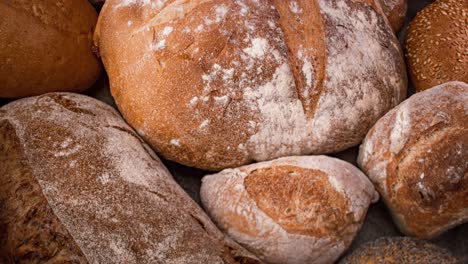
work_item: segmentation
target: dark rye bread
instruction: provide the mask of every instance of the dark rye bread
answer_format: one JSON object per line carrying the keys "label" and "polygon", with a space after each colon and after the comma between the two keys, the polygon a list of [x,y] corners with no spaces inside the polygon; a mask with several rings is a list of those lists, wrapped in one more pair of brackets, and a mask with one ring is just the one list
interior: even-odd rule
{"label": "dark rye bread", "polygon": [[405,98],[407,84],[405,66],[399,44],[378,0],[298,0],[294,1],[272,0],[193,0],[189,1],[171,0],[165,1],[107,0],[101,12],[95,34],[95,41],[109,76],[111,92],[122,114],[132,127],[164,157],[185,165],[210,170],[216,170],[284,156],[331,153],[346,149],[360,143],[365,134],[378,118]]}
{"label": "dark rye bread", "polygon": [[463,264],[447,250],[425,241],[407,237],[385,237],[365,244],[361,246],[349,255],[339,262],[342,264],[416,264]]}
{"label": "dark rye bread", "polygon": [[175,263],[259,263],[250,254],[233,242],[225,238],[204,213],[175,182],[156,156],[110,106],[91,98],[76,94],[56,93],[20,100],[4,106],[0,109],[0,210],[0,263]]}

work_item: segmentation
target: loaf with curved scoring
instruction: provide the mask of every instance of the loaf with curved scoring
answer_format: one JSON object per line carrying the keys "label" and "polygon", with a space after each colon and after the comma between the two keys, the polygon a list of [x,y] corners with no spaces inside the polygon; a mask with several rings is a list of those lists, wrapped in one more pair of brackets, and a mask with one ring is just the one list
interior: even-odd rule
{"label": "loaf with curved scoring", "polygon": [[239,166],[254,161],[269,160],[281,156],[336,152],[360,143],[366,132],[378,118],[406,97],[406,74],[399,44],[383,13],[381,5],[371,0],[300,0],[296,1],[240,0],[174,0],[164,1],[108,0],[104,5],[99,20],[95,39],[110,79],[111,92],[123,116],[165,158],[187,165],[210,170]]}
{"label": "loaf with curved scoring", "polygon": [[60,91],[80,92],[90,87],[101,74],[101,63],[92,51],[94,30],[97,20],[97,13],[87,0],[39,0],[35,1],[25,0],[15,0],[13,1],[0,1],[0,44],[0,97],[15,98],[42,94],[47,92]]}
{"label": "loaf with curved scoring", "polygon": [[76,94],[54,93],[13,102],[0,108],[0,263],[158,263],[162,264],[205,263],[260,263],[246,251],[223,235],[203,212],[174,181],[169,173],[152,151],[121,118],[118,113],[109,106],[92,98]]}
{"label": "loaf with curved scoring", "polygon": [[450,228],[468,220],[468,84],[459,82],[449,82],[414,95],[380,119],[366,137],[361,147],[358,159],[359,165],[375,184],[378,191],[389,208],[396,223],[401,231],[409,235],[425,238],[432,238]]}
{"label": "loaf with curved scoring", "polygon": [[234,169],[226,169],[217,174],[207,176],[202,179],[201,198],[204,207],[218,226],[230,236],[266,262],[274,264],[332,263],[346,250],[359,230],[364,220],[369,204],[378,200],[378,195],[369,179],[355,167],[341,160],[324,156],[297,156],[277,159],[269,162],[263,162]]}

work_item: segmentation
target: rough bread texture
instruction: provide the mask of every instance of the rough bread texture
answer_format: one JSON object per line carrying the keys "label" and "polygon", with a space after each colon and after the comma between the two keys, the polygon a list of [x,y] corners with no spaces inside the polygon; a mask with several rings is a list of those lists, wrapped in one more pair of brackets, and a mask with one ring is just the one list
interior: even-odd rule
{"label": "rough bread texture", "polygon": [[384,12],[386,15],[394,31],[395,32],[396,32],[400,31],[404,24],[406,17],[406,15],[408,8],[407,0],[378,0],[381,2]]}
{"label": "rough bread texture", "polygon": [[460,81],[468,83],[468,1],[464,0],[437,0],[432,3],[419,12],[411,23],[407,33],[405,47],[410,76],[413,83],[417,91],[421,91],[450,81]]}
{"label": "rough bread texture", "polygon": [[0,1],[0,43],[3,43],[0,47],[0,97],[22,97],[41,94],[54,91],[82,91],[91,86],[101,73],[101,65],[99,59],[92,53],[93,35],[97,19],[96,10],[85,0],[10,0],[8,1]]}
{"label": "rough bread texture", "polygon": [[370,131],[361,146],[358,161],[359,165],[374,183],[391,212],[394,219],[401,231],[409,235],[425,238],[433,238],[451,227],[468,221],[468,85],[460,82],[450,82],[414,95],[381,118]]}
{"label": "rough bread texture", "polygon": [[390,264],[399,264],[403,263],[420,264],[463,264],[447,250],[425,241],[407,237],[385,237],[365,244],[361,246],[338,263],[343,264],[377,264],[381,263]]}
{"label": "rough bread texture", "polygon": [[169,173],[154,154],[110,106],[91,98],[75,94],[53,93],[12,102],[0,109],[0,192],[0,232],[0,260],[10,263],[159,263],[163,264],[202,263],[259,263],[255,258],[222,234],[203,212],[174,181]]}
{"label": "rough bread texture", "polygon": [[284,263],[291,264],[314,263],[331,263],[337,259],[351,243],[363,223],[369,204],[378,200],[378,195],[368,178],[352,165],[340,160],[324,156],[297,156],[282,158],[268,162],[263,162],[234,169],[226,169],[217,174],[206,176],[202,179],[201,198],[204,207],[218,226],[235,240],[267,263]]}
{"label": "rough bread texture", "polygon": [[406,97],[406,72],[399,44],[378,3],[370,0],[306,0],[290,1],[268,0],[171,0],[163,1],[109,0],[103,7],[96,32],[95,39],[110,79],[111,92],[124,117],[154,148],[166,158],[190,166],[211,170],[235,167],[254,161],[263,161],[282,156],[336,152],[360,143],[365,134],[378,118]]}

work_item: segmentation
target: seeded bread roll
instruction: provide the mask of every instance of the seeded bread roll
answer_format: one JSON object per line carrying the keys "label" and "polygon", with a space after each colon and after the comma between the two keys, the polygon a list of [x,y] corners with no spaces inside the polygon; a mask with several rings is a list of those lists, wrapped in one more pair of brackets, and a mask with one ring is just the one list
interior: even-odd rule
{"label": "seeded bread roll", "polygon": [[211,170],[235,167],[255,161],[269,160],[282,156],[336,152],[360,143],[365,134],[378,118],[406,97],[406,72],[399,44],[378,3],[371,0],[303,0],[293,1],[273,0],[198,0],[186,1],[174,0],[164,1],[108,0],[101,12],[95,39],[110,79],[111,92],[124,117],[154,148],[166,158],[190,166]]}
{"label": "seeded bread roll", "polygon": [[382,4],[383,9],[394,31],[395,32],[399,32],[403,26],[406,18],[407,8],[408,10],[407,0],[380,0]]}
{"label": "seeded bread roll", "polygon": [[202,179],[201,198],[204,207],[218,226],[231,237],[266,262],[276,264],[331,263],[337,259],[351,243],[363,223],[369,204],[378,200],[378,195],[368,178],[356,168],[350,164],[340,160],[324,156],[284,157],[270,162],[264,162],[233,169],[227,169],[217,174],[207,176]]}
{"label": "seeded bread roll", "polygon": [[405,263],[412,264],[463,264],[447,250],[425,241],[407,237],[385,237],[365,244],[361,246],[349,255],[339,262],[342,264],[376,264],[380,263],[391,264],[401,264]]}
{"label": "seeded bread roll", "polygon": [[101,66],[99,61],[92,51],[92,37],[97,19],[97,13],[87,0],[38,0],[34,1],[26,0],[0,1],[0,54],[0,97],[14,98],[35,95],[55,91],[70,91],[77,92],[82,91],[90,87],[101,73]]}
{"label": "seeded bread roll", "polygon": [[417,91],[421,91],[449,81],[460,81],[468,83],[468,1],[464,0],[437,0],[420,11],[411,23],[407,33],[405,49],[411,79]]}
{"label": "seeded bread roll", "polygon": [[361,147],[358,160],[360,166],[373,182],[390,210],[394,219],[400,230],[406,234],[422,238],[432,238],[450,228],[468,221],[468,85],[460,82],[450,82],[414,95],[381,118],[370,131],[366,137]]}
{"label": "seeded bread roll", "polygon": [[237,244],[225,238],[205,214],[176,183],[156,156],[110,106],[91,98],[76,94],[55,93],[21,100],[6,105],[0,109],[0,263],[159,263],[163,264],[222,263],[259,263]]}

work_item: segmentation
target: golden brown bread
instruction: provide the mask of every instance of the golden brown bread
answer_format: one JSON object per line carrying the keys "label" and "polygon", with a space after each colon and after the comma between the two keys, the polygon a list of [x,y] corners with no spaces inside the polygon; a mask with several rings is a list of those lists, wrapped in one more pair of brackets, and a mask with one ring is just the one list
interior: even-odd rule
{"label": "golden brown bread", "polygon": [[378,118],[406,97],[406,74],[399,44],[378,3],[371,0],[301,0],[297,1],[243,0],[182,0],[156,1],[110,0],[105,3],[100,16],[95,39],[110,79],[111,92],[124,117],[154,148],[166,158],[187,165],[210,170],[234,167],[254,161],[269,160],[280,156],[335,152],[360,143],[367,131]]}
{"label": "golden brown bread", "polygon": [[468,221],[468,85],[460,82],[449,82],[414,95],[381,118],[370,131],[361,146],[358,162],[363,171],[369,176],[389,208],[396,223],[403,233],[423,238],[433,238],[449,228]]}
{"label": "golden brown bread", "polygon": [[101,72],[100,62],[92,51],[92,37],[97,19],[97,13],[87,0],[40,0],[36,1],[22,0],[0,1],[0,43],[3,43],[0,47],[0,96],[9,98],[30,96],[55,91],[70,91],[77,92],[82,91],[90,87],[98,77]]}
{"label": "golden brown bread", "polygon": [[437,0],[420,11],[413,20],[410,25],[407,34],[405,47],[410,76],[413,83],[418,92],[449,81],[460,81],[468,83],[468,1],[464,0]]}
{"label": "golden brown bread", "polygon": [[447,250],[425,241],[407,237],[385,237],[365,244],[361,246],[338,263],[343,264],[401,264],[405,263],[412,264],[463,264]]}
{"label": "golden brown bread", "polygon": [[352,165],[340,160],[324,156],[298,156],[281,158],[272,161],[253,164],[234,169],[226,169],[217,174],[207,176],[202,179],[201,198],[204,207],[218,226],[235,240],[266,262],[275,264],[332,263],[346,250],[362,225],[369,205],[378,199],[378,195],[368,178]]}
{"label": "golden brown bread", "polygon": [[159,263],[163,264],[204,263],[260,263],[254,257],[222,234],[209,219],[200,207],[178,186],[169,173],[150,149],[110,106],[91,98],[77,94],[54,93],[20,100],[0,107],[0,230],[0,263]]}

